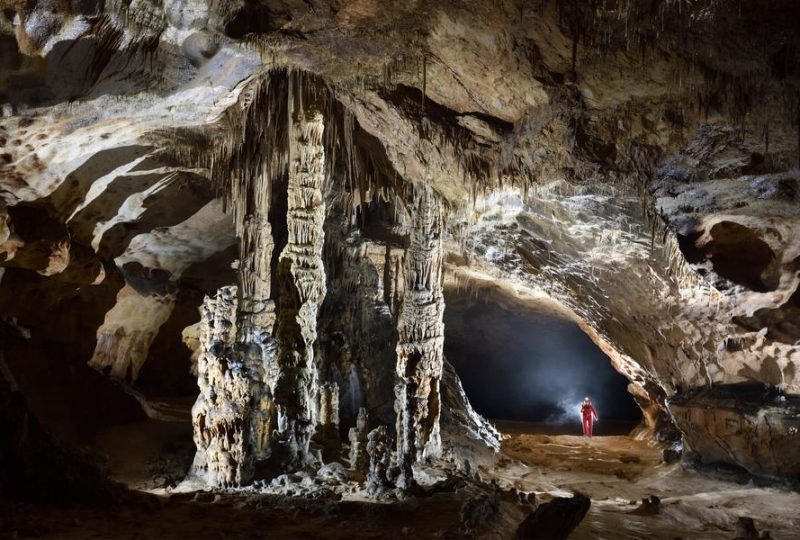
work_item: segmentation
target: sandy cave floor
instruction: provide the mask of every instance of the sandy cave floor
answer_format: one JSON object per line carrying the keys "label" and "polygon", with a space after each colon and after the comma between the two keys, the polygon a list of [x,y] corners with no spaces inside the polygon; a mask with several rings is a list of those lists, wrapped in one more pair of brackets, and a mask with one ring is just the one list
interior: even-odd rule
{"label": "sandy cave floor", "polygon": [[[273,494],[248,492],[232,493],[196,492],[165,489],[158,484],[174,482],[171,471],[183,466],[190,451],[191,431],[185,422],[149,421],[108,430],[97,439],[98,450],[108,456],[107,467],[111,477],[135,490],[122,495],[120,504],[101,509],[82,506],[48,506],[0,502],[0,538],[456,538],[466,534],[459,517],[462,502],[479,491],[472,485],[461,486],[457,491],[445,490],[432,496],[389,504],[368,502],[360,492],[344,496],[344,500],[307,500]],[[781,487],[759,487],[744,477],[687,470],[678,464],[662,464],[660,445],[620,435],[600,436],[589,439],[574,435],[554,434],[547,426],[503,421],[498,426],[507,435],[495,467],[478,466],[482,478],[536,493],[541,502],[578,491],[592,497],[591,511],[570,538],[579,539],[731,539],[738,516],[753,516],[759,529],[769,529],[776,540],[798,538],[800,493]],[[527,512],[507,497],[500,502],[503,518],[474,536],[505,539]],[[662,512],[657,515],[638,515],[638,500],[652,495],[662,498]]]}
{"label": "sandy cave floor", "polygon": [[[643,539],[730,539],[734,537],[734,525],[739,516],[753,517],[759,531],[767,528],[775,539],[800,539],[800,493],[786,488],[756,486],[751,478],[738,474],[706,470],[699,472],[687,469],[680,464],[664,464],[661,459],[662,447],[655,443],[619,435],[597,436],[590,439],[573,435],[540,434],[541,426],[502,422],[499,429],[510,436],[503,442],[503,454],[509,461],[502,460],[496,476],[523,489],[536,491],[543,500],[549,496],[580,492],[592,498],[592,505],[587,516],[570,537],[576,539],[611,539],[620,538]],[[657,495],[662,501],[662,512],[657,515],[636,515],[641,498]]]}

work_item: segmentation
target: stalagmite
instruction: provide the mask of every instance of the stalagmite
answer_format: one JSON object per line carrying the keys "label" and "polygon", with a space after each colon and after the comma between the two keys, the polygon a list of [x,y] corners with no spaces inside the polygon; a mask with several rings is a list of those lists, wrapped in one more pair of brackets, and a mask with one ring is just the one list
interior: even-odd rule
{"label": "stalagmite", "polygon": [[324,236],[325,207],[323,193],[325,174],[325,156],[322,140],[324,125],[320,112],[299,110],[294,112],[289,145],[288,210],[287,217],[288,240],[279,260],[277,272],[280,289],[280,308],[276,335],[279,345],[278,365],[279,373],[275,390],[275,401],[278,414],[278,443],[282,450],[287,466],[295,466],[309,461],[308,446],[317,422],[318,405],[316,368],[314,362],[314,346],[317,336],[317,319],[318,311],[326,292],[326,281],[322,255]]}
{"label": "stalagmite", "polygon": [[252,183],[234,182],[232,197],[234,204],[234,213],[239,241],[239,290],[238,331],[237,340],[241,343],[253,372],[253,380],[260,383],[251,420],[255,460],[263,460],[270,456],[270,434],[275,426],[275,410],[272,397],[277,378],[276,344],[272,334],[275,321],[275,305],[271,297],[271,262],[274,244],[268,219],[270,186],[268,177],[262,172]]}
{"label": "stalagmite", "polygon": [[369,457],[366,452],[368,421],[367,410],[363,407],[359,409],[356,425],[355,427],[350,428],[348,436],[350,443],[349,459],[351,468],[359,470],[365,471],[369,465]]}
{"label": "stalagmite", "polygon": [[367,451],[369,458],[369,468],[366,485],[367,493],[372,496],[378,496],[393,488],[392,480],[390,477],[392,458],[392,442],[391,438],[387,433],[386,426],[379,426],[370,432],[368,436]]}
{"label": "stalagmite", "polygon": [[341,449],[341,441],[339,435],[339,386],[335,383],[323,383],[319,389],[319,404],[318,427],[317,436],[323,447],[323,457],[326,461],[335,460],[338,456]]}
{"label": "stalagmite", "polygon": [[220,288],[214,298],[206,297],[202,309],[203,331],[201,337],[201,352],[198,362],[198,382],[200,393],[192,411],[194,438],[197,449],[191,473],[205,480],[207,484],[220,487],[240,486],[252,479],[258,433],[254,432],[252,421],[259,414],[263,383],[260,378],[258,362],[253,363],[250,356],[236,344],[237,288],[231,286]]}
{"label": "stalagmite", "polygon": [[441,204],[433,190],[426,186],[419,186],[414,201],[413,226],[405,261],[405,286],[403,300],[398,319],[398,333],[395,398],[395,411],[397,415],[397,459],[401,470],[397,487],[410,487],[413,483],[412,463],[422,459],[439,456],[441,449],[439,425],[440,411],[440,382],[443,366],[444,326],[443,322],[444,304],[442,277],[442,213]]}

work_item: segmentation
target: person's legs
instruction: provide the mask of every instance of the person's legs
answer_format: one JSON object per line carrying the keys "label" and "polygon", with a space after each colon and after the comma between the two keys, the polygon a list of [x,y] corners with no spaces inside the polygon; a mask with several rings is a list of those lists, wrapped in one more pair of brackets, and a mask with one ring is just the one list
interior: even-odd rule
{"label": "person's legs", "polygon": [[592,437],[593,433],[593,420],[594,419],[590,418],[587,420],[588,436],[591,437]]}
{"label": "person's legs", "polygon": [[590,423],[589,425],[590,419],[585,417],[582,420],[583,436],[588,436],[590,428]]}

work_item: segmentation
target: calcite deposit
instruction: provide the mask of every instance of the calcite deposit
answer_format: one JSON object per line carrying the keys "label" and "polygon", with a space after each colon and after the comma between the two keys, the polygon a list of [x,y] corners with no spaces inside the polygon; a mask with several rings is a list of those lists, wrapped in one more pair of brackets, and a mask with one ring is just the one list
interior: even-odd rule
{"label": "calcite deposit", "polygon": [[[278,442],[287,454],[286,459],[294,466],[309,460],[309,443],[319,418],[320,383],[314,358],[314,347],[317,336],[317,314],[326,292],[322,253],[324,238],[323,225],[325,217],[323,190],[325,179],[325,154],[321,142],[324,125],[321,113],[301,110],[293,114],[289,144],[289,161],[286,226],[288,230],[287,243],[278,260],[278,276],[281,292],[277,336],[279,346],[278,367],[279,373],[275,387],[275,401],[278,418]],[[330,413],[322,420],[330,424]],[[326,402],[330,403],[330,396],[325,392]]]}
{"label": "calcite deposit", "polygon": [[[531,509],[513,502],[514,481],[563,497],[542,475],[514,479],[497,463],[504,439],[473,407],[445,350],[445,291],[528,309],[543,305],[582,330],[622,375],[643,416],[632,438],[652,443],[691,470],[720,465],[779,482],[798,480],[800,349],[800,6],[794,0],[712,0],[379,2],[367,0],[188,0],[4,1],[0,15],[0,295],[3,333],[0,392],[15,439],[2,458],[28,474],[40,459],[62,481],[84,462],[67,450],[84,448],[146,419],[184,426],[179,440],[189,444],[189,417],[195,447],[174,460],[159,489],[214,489],[324,499],[371,496],[390,500],[455,492],[463,500],[490,501],[486,521],[467,519],[459,534],[497,525],[510,537]],[[585,506],[581,498],[578,533],[610,506]],[[2,473],[0,482],[14,494],[19,475]],[[158,440],[151,447],[182,448],[179,442]]]}
{"label": "calcite deposit", "polygon": [[395,412],[397,416],[397,454],[402,473],[399,483],[409,485],[413,483],[412,464],[424,458],[437,457],[441,452],[439,422],[441,406],[440,384],[444,359],[443,349],[444,335],[443,257],[442,240],[443,227],[441,203],[430,189],[422,187],[419,194],[415,194],[413,210],[414,215],[410,241],[405,257],[405,283],[403,299],[398,317],[398,336],[396,372],[398,383],[395,390]]}
{"label": "calcite deposit", "polygon": [[191,472],[199,476],[210,485],[224,487],[240,486],[250,481],[253,476],[256,452],[262,439],[269,433],[269,417],[260,396],[264,392],[263,373],[258,357],[255,361],[237,346],[237,287],[226,287],[219,290],[214,298],[206,298],[203,307],[203,333],[201,337],[201,351],[198,361],[198,383],[200,394],[192,409],[195,442],[197,450]]}

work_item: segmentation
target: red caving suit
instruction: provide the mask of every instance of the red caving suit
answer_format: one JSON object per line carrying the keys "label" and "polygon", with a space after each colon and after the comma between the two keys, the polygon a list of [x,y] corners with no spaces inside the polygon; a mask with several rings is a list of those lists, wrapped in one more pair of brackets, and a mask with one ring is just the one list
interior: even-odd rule
{"label": "red caving suit", "polygon": [[583,436],[592,436],[593,428],[593,424],[598,418],[597,412],[594,407],[590,404],[583,403],[581,407],[583,430]]}

